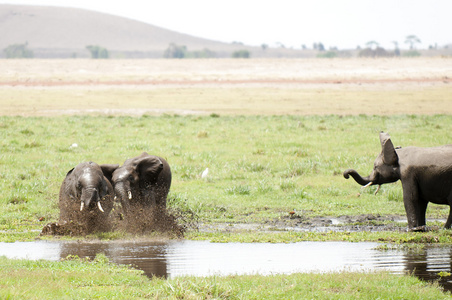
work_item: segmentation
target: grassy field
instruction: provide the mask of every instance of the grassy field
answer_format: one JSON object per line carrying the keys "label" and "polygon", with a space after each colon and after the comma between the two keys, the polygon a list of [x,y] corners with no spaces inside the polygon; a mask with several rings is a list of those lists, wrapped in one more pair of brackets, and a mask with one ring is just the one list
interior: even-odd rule
{"label": "grassy field", "polygon": [[5,299],[140,299],[148,298],[163,299],[327,299],[449,299],[451,295],[441,292],[438,286],[425,283],[412,276],[399,276],[386,273],[299,274],[262,276],[255,275],[215,277],[184,277],[166,280],[157,278],[149,279],[141,275],[141,271],[110,264],[105,256],[99,255],[92,261],[73,259],[58,262],[42,261],[10,260],[0,257],[0,298]]}
{"label": "grassy field", "polygon": [[[144,151],[165,157],[171,166],[173,175],[169,206],[195,218],[198,225],[208,231],[188,230],[185,238],[217,241],[266,242],[292,242],[306,240],[380,241],[410,243],[450,243],[450,231],[442,230],[425,233],[382,232],[304,233],[278,230],[315,219],[345,216],[380,215],[383,219],[369,222],[401,229],[407,225],[391,219],[405,219],[400,183],[384,185],[377,196],[372,188],[364,191],[353,181],[344,179],[341,172],[351,167],[366,175],[371,171],[374,159],[380,151],[378,133],[382,130],[389,132],[395,145],[435,146],[452,143],[451,70],[451,59],[404,59],[399,60],[303,60],[99,61],[38,61],[0,61],[0,241],[33,240],[45,223],[58,220],[57,192],[67,171],[80,162],[92,160],[98,163],[119,163]],[[304,294],[308,298],[389,298],[438,299],[446,295],[412,277],[391,275],[385,273],[297,274],[289,276],[242,276],[148,280],[134,271],[105,265],[106,261],[91,263],[75,261],[55,262],[8,260],[0,257],[0,296],[4,298],[34,298],[128,297],[196,298],[199,294],[206,297],[235,299],[258,298],[289,298]],[[427,212],[430,219],[445,219],[450,211],[448,206],[430,205]],[[225,224],[231,228],[236,224],[253,225],[252,229],[222,231],[217,229]],[[110,233],[87,238],[130,238],[122,234]],[[201,180],[200,174],[207,166],[210,170],[209,177]],[[442,226],[442,222],[429,221],[430,226]]]}
{"label": "grassy field", "polygon": [[[452,134],[449,129],[452,117],[447,115],[422,116],[418,115],[382,116],[221,116],[215,114],[207,116],[179,116],[175,115],[134,117],[98,116],[36,117],[0,117],[1,178],[0,187],[3,192],[0,198],[0,230],[6,230],[12,234],[40,229],[43,224],[37,220],[56,221],[59,214],[57,202],[59,187],[67,171],[80,162],[92,160],[98,163],[122,163],[125,159],[136,156],[144,151],[165,157],[172,168],[173,181],[170,193],[170,206],[195,214],[199,223],[209,224],[224,223],[248,223],[266,225],[292,222],[289,212],[294,210],[298,221],[319,217],[335,217],[346,215],[376,214],[405,217],[400,183],[384,185],[376,197],[371,188],[363,192],[355,181],[343,179],[342,172],[351,167],[365,174],[370,173],[375,158],[381,150],[377,133],[382,130],[389,132],[395,145],[432,146],[446,144],[452,140]],[[431,205],[428,210],[428,218],[447,218],[449,206]],[[207,180],[201,179],[200,174],[207,166],[210,171]],[[193,232],[192,239],[204,234]],[[75,143],[79,147],[71,147]]]}

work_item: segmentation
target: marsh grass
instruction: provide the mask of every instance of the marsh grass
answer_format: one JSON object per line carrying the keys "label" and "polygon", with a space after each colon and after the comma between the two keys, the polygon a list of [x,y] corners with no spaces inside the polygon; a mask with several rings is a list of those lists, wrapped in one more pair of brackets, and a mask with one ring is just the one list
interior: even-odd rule
{"label": "marsh grass", "polygon": [[[0,117],[0,190],[0,230],[28,231],[41,229],[44,223],[58,220],[58,191],[66,173],[78,163],[91,160],[100,163],[123,163],[126,159],[146,152],[164,157],[172,167],[173,179],[170,195],[176,201],[169,201],[169,207],[181,207],[194,214],[200,222],[260,223],[278,219],[292,210],[308,212],[309,216],[330,216],[372,214],[405,216],[399,183],[384,185],[376,196],[371,188],[364,191],[352,180],[345,180],[342,176],[343,169],[352,168],[366,175],[370,172],[375,158],[381,149],[377,133],[382,130],[389,132],[395,145],[436,146],[450,143],[452,139],[450,128],[452,117],[444,115],[426,116],[409,115],[393,116],[232,116],[189,116],[166,115],[159,117],[148,116],[138,117],[102,117],[80,116],[56,117]],[[449,207],[430,204],[427,217],[446,218]],[[200,175],[207,166],[210,171],[208,180],[201,179]],[[209,133],[199,137],[200,131]]]}
{"label": "marsh grass", "polygon": [[438,285],[422,282],[414,276],[393,275],[386,272],[366,272],[362,273],[348,272],[337,273],[276,275],[265,276],[253,275],[241,275],[198,277],[179,277],[167,280],[159,278],[148,279],[139,271],[126,266],[120,266],[110,263],[105,255],[99,254],[92,260],[79,258],[75,256],[69,256],[59,262],[23,260],[13,260],[0,257],[0,298],[5,299],[91,299],[95,298],[106,299],[141,299],[145,298],[164,299],[324,299],[449,299],[450,294],[442,292]]}

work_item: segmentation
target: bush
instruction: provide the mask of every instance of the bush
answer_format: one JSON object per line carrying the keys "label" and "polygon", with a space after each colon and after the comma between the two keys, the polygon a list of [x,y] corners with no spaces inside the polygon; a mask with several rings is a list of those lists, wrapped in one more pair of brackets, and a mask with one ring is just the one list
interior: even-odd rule
{"label": "bush", "polygon": [[409,51],[403,52],[402,56],[403,55],[405,57],[417,57],[421,56],[421,53],[415,50],[411,50]]}
{"label": "bush", "polygon": [[247,50],[238,50],[234,52],[233,51],[232,56],[234,58],[250,58],[250,52]]}
{"label": "bush", "polygon": [[186,53],[186,57],[191,58],[212,58],[216,57],[216,53],[206,48],[202,49],[204,50],[196,51],[191,51]]}
{"label": "bush", "polygon": [[178,59],[187,58],[212,58],[216,57],[216,53],[206,48],[202,50],[196,51],[188,51],[186,46],[184,45],[179,46],[179,45],[172,43],[171,43],[168,48],[164,51],[163,57],[166,58],[180,58]]}
{"label": "bush", "polygon": [[109,58],[109,53],[107,49],[97,45],[90,45],[86,46],[86,49],[90,51],[91,57],[91,58],[96,59],[105,59]]}
{"label": "bush", "polygon": [[334,58],[338,56],[338,53],[335,51],[328,51],[326,52],[322,52],[317,54],[317,57],[320,58]]}
{"label": "bush", "polygon": [[23,44],[14,44],[7,47],[2,51],[5,53],[6,58],[32,58],[33,56],[33,52],[29,49],[27,48],[28,44],[27,42]]}
{"label": "bush", "polygon": [[358,55],[360,57],[391,57],[395,55],[395,53],[393,52],[387,51],[383,48],[381,47],[377,47],[375,50],[368,48],[361,50]]}
{"label": "bush", "polygon": [[180,58],[178,59],[185,58],[187,55],[187,47],[183,45],[181,46],[171,43],[168,48],[164,51],[163,57],[166,58]]}

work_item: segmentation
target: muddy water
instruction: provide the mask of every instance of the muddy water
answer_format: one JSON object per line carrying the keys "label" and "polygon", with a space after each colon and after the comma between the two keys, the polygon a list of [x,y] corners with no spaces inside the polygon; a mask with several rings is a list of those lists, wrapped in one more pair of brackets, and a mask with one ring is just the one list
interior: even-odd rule
{"label": "muddy water", "polygon": [[237,274],[288,274],[296,272],[320,272],[385,270],[398,274],[412,273],[422,279],[431,281],[438,280],[446,290],[452,290],[452,276],[439,277],[439,272],[452,272],[452,247],[428,247],[422,251],[388,250],[384,251],[375,249],[380,243],[317,242],[305,242],[285,244],[247,243],[212,243],[204,241],[168,241],[164,242],[134,241],[94,242],[38,241],[33,242],[0,243],[0,256],[6,256],[10,258],[18,258],[56,260],[72,255],[94,258],[97,253],[104,253],[112,261],[119,264],[129,264],[144,271],[147,276],[175,277],[185,275],[203,276]]}

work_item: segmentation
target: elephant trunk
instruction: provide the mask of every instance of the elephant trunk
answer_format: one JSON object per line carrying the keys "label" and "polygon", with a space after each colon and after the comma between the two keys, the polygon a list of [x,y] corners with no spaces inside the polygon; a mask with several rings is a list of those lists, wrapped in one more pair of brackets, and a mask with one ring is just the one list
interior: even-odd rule
{"label": "elephant trunk", "polygon": [[131,201],[133,196],[130,189],[125,188],[124,184],[118,184],[116,185],[115,186],[115,193],[117,197],[119,197],[121,204],[122,205],[124,210],[127,211],[130,205],[130,199]]}
{"label": "elephant trunk", "polygon": [[97,189],[93,188],[89,188],[91,189],[84,189],[82,190],[80,211],[83,211],[84,207],[89,207],[91,203],[96,203],[98,208],[101,212],[104,212],[100,202],[100,198]]}
{"label": "elephant trunk", "polygon": [[350,169],[346,169],[343,174],[344,178],[349,179],[350,176],[352,176],[355,181],[359,184],[363,186],[373,185],[374,183],[370,180],[370,176],[362,177],[356,170]]}

